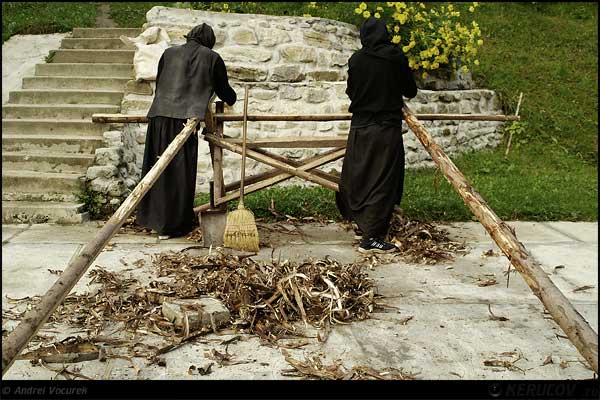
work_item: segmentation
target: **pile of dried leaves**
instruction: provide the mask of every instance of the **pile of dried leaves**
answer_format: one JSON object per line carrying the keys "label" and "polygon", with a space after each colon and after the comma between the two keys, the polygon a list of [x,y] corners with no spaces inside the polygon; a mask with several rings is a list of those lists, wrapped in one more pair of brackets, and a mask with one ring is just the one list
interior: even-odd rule
{"label": "pile of dried leaves", "polygon": [[[150,332],[167,337],[177,337],[182,333],[160,313],[163,300],[193,298],[208,295],[221,301],[229,310],[233,320],[233,326],[242,332],[255,333],[264,340],[275,343],[278,339],[305,335],[294,322],[303,321],[319,328],[335,324],[367,319],[377,305],[374,283],[358,264],[341,265],[331,258],[316,260],[310,259],[300,263],[285,261],[258,262],[246,257],[230,255],[219,252],[204,256],[192,256],[184,252],[167,252],[154,255],[152,261],[158,277],[142,287],[136,279],[112,272],[98,266],[90,271],[91,283],[100,284],[96,292],[70,294],[49,319],[49,323],[67,323],[84,329],[91,336],[95,336],[118,323],[121,330],[145,333]],[[12,318],[21,319],[24,313],[13,312]]]}
{"label": "pile of dried leaves", "polygon": [[452,261],[456,253],[466,253],[466,248],[463,242],[456,242],[449,239],[449,235],[447,231],[439,229],[432,223],[409,219],[398,212],[395,212],[390,223],[389,237],[390,241],[400,249],[400,256],[409,262],[416,263],[435,264],[442,261]]}
{"label": "pile of dried leaves", "polygon": [[228,255],[221,252],[205,256],[191,256],[185,253],[170,253],[154,255],[153,262],[160,276],[173,277],[173,283],[163,284],[162,290],[172,290],[177,298],[196,298],[201,295],[208,295],[222,301],[234,319],[234,325],[245,331],[258,334],[262,339],[272,341],[290,335],[295,336],[301,334],[293,322],[303,321],[317,327],[366,319],[377,305],[374,284],[357,264],[341,265],[333,259],[309,260],[299,263],[284,261],[258,262],[246,257]]}

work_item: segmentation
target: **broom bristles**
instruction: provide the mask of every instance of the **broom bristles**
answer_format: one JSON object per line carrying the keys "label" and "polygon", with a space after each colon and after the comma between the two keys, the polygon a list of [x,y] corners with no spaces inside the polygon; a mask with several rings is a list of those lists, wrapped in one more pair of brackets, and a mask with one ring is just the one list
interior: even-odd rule
{"label": "broom bristles", "polygon": [[224,246],[241,251],[254,252],[259,252],[259,237],[254,215],[251,210],[245,209],[241,206],[236,210],[228,213],[227,218],[224,235]]}

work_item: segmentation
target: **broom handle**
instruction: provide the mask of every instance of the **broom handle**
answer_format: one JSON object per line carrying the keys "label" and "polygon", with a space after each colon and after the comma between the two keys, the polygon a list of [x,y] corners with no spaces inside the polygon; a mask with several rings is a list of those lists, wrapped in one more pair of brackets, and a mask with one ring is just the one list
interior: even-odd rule
{"label": "broom handle", "polygon": [[242,159],[241,169],[240,190],[240,199],[239,208],[243,208],[244,204],[244,184],[245,172],[246,150],[247,122],[247,118],[248,98],[249,88],[247,84],[245,86],[244,108],[243,111],[243,122]]}

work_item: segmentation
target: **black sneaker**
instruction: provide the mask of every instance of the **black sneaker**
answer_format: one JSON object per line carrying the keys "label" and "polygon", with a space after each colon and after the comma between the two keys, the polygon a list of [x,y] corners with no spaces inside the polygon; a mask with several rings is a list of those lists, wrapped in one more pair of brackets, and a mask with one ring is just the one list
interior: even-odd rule
{"label": "black sneaker", "polygon": [[371,254],[378,253],[380,254],[393,253],[398,251],[398,248],[394,245],[383,240],[378,238],[370,238],[362,241],[358,249],[359,253]]}

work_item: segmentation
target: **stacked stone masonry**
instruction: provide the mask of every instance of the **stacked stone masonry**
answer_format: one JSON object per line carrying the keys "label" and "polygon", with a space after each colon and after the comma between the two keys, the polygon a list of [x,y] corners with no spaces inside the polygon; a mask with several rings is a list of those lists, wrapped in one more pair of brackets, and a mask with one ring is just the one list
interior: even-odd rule
{"label": "stacked stone masonry", "polygon": [[[352,53],[361,47],[358,31],[353,25],[319,18],[284,17],[206,12],[160,7],[155,7],[148,12],[144,29],[157,26],[165,29],[170,36],[172,45],[185,43],[183,37],[193,26],[205,22],[214,28],[217,40],[214,50],[224,58],[232,86],[236,91],[239,101],[232,107],[225,106],[225,113],[242,113],[244,84],[250,84],[249,113],[296,114],[348,113],[349,100],[346,94],[347,62]],[[139,181],[147,124],[125,124],[115,126],[121,133],[115,131],[104,134],[109,147],[96,152],[96,166],[87,171],[102,182],[104,193],[108,190],[110,179],[121,181],[114,189],[115,194],[121,189],[126,193]],[[407,103],[416,113],[469,113],[502,114],[500,98],[494,91],[481,89],[462,90],[420,90],[417,97]],[[431,121],[424,124],[444,150],[451,154],[497,146],[500,139],[502,124],[498,122],[454,121]],[[289,136],[319,136],[348,135],[350,121],[330,122],[248,122],[248,139]],[[130,82],[122,103],[122,114],[145,114],[151,105],[155,82]],[[407,166],[413,168],[432,166],[432,161],[412,133],[404,134]],[[207,192],[212,173],[208,144],[200,139],[199,146],[197,192]],[[241,159],[239,155],[224,151],[224,175],[227,183],[239,178]],[[302,160],[325,149],[270,149],[275,153]],[[225,123],[225,134],[234,137],[241,136],[241,122]],[[268,170],[268,166],[247,160],[247,175]],[[321,168],[329,172],[341,171],[341,160]],[[310,185],[299,179],[291,179],[286,184]],[[460,87],[469,87],[462,76]],[[455,82],[448,82],[448,88],[457,87]]]}

